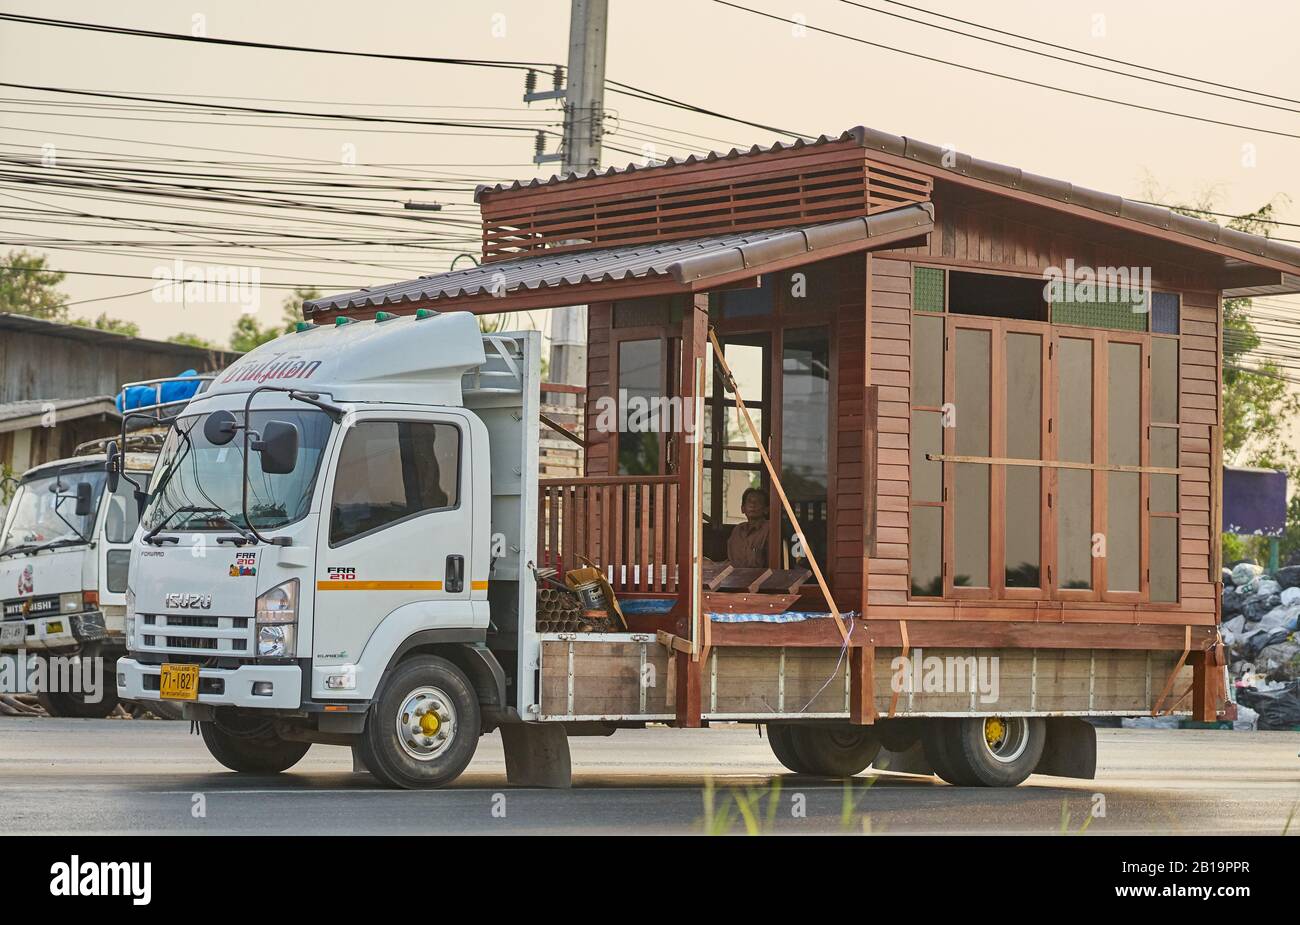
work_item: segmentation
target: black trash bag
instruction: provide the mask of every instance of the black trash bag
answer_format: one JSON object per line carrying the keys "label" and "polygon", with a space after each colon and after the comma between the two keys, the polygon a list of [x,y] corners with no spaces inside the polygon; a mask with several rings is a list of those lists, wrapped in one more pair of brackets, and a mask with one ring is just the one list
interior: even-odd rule
{"label": "black trash bag", "polygon": [[1290,565],[1279,569],[1274,573],[1273,577],[1283,589],[1290,587],[1300,587],[1300,565]]}
{"label": "black trash bag", "polygon": [[1278,625],[1270,629],[1257,629],[1253,632],[1249,631],[1239,641],[1234,644],[1234,649],[1244,657],[1253,661],[1260,651],[1268,646],[1285,640],[1289,637],[1289,632],[1286,627]]}
{"label": "black trash bag", "polygon": [[1240,688],[1237,693],[1238,702],[1256,711],[1259,715],[1259,728],[1266,730],[1286,730],[1300,725],[1300,679],[1276,690],[1257,690],[1250,688]]}
{"label": "black trash bag", "polygon": [[1221,579],[1226,588],[1233,586],[1232,575],[1231,569],[1225,567],[1221,569]]}
{"label": "black trash bag", "polygon": [[1257,595],[1246,599],[1241,609],[1248,622],[1257,622],[1265,615],[1281,604],[1280,595],[1273,594],[1271,595]]}
{"label": "black trash bag", "polygon": [[1225,587],[1222,596],[1222,617],[1224,622],[1233,617],[1242,613],[1246,598],[1239,594],[1234,587]]}

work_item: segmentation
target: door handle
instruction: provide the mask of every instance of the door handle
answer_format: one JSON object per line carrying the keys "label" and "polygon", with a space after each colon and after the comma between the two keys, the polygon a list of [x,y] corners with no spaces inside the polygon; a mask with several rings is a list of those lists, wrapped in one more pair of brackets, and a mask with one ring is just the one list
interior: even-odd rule
{"label": "door handle", "polygon": [[446,560],[444,586],[446,592],[455,594],[464,592],[464,557],[460,555],[449,555]]}

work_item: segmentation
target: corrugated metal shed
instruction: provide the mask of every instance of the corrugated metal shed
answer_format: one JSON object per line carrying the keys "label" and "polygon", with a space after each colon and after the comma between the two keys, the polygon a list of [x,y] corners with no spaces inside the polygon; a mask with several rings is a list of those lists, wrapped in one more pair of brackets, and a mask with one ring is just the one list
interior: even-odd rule
{"label": "corrugated metal shed", "polygon": [[872,238],[913,230],[920,236],[933,229],[933,205],[925,203],[851,219],[801,227],[766,230],[652,244],[536,256],[498,261],[476,267],[304,302],[304,313],[375,307],[486,295],[499,295],[561,286],[645,278],[652,276],[670,278],[681,284],[691,284],[738,271],[761,272],[764,266],[790,257],[857,242],[867,246]]}

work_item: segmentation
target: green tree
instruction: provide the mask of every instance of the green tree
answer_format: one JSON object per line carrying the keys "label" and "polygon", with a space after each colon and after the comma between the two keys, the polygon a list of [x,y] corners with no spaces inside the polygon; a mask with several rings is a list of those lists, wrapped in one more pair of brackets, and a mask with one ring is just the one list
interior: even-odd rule
{"label": "green tree", "polygon": [[168,338],[168,342],[178,344],[210,350],[217,350],[224,349],[217,344],[209,340],[192,333],[186,332],[181,332]]}
{"label": "green tree", "polygon": [[303,320],[301,309],[302,302],[318,298],[323,294],[314,287],[299,287],[292,290],[282,303],[282,319],[279,325],[272,324],[265,327],[260,326],[253,315],[241,315],[235,324],[230,341],[231,349],[238,352],[247,352],[286,333],[294,332],[297,323]]}
{"label": "green tree", "polygon": [[57,288],[65,277],[64,273],[49,269],[45,257],[20,250],[9,252],[0,262],[0,312],[16,313],[58,322],[67,321],[66,297]]}
{"label": "green tree", "polygon": [[110,317],[106,313],[102,313],[93,320],[80,318],[72,319],[71,323],[78,326],[91,328],[138,338],[140,331],[139,325],[133,322]]}

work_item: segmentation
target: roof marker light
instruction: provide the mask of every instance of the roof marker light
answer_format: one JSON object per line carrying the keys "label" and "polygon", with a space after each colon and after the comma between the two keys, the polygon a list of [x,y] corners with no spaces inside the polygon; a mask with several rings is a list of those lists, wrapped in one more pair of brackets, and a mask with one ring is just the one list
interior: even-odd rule
{"label": "roof marker light", "polygon": [[296,322],[295,328],[295,332],[300,333],[311,329],[315,327],[313,323],[304,321]]}
{"label": "roof marker light", "polygon": [[438,312],[426,309],[418,309],[415,315],[417,320],[436,316]]}
{"label": "roof marker light", "polygon": [[382,311],[378,311],[374,319],[377,323],[394,319],[398,317],[396,314]]}
{"label": "roof marker light", "polygon": [[354,319],[348,318],[344,316],[338,316],[335,320],[335,326],[341,326],[355,322]]}

